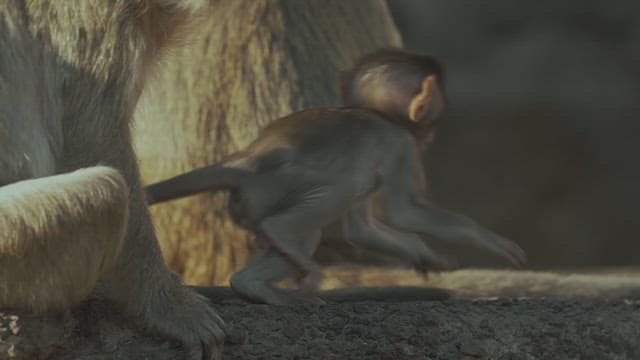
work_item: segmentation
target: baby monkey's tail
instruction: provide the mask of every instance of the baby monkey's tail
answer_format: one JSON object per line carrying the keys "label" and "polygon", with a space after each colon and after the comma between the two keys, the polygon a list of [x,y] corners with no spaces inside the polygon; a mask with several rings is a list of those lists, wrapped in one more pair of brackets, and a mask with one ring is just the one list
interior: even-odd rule
{"label": "baby monkey's tail", "polygon": [[189,196],[206,191],[237,188],[241,185],[242,181],[253,174],[249,170],[230,166],[227,162],[222,162],[217,164],[199,168],[177,176],[146,186],[145,191],[147,199],[147,203],[150,205]]}

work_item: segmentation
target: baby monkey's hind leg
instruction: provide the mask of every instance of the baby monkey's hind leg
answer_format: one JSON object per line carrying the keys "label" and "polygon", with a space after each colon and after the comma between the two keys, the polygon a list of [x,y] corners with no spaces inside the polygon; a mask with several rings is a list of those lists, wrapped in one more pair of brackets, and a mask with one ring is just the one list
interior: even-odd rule
{"label": "baby monkey's hind leg", "polygon": [[[246,268],[234,274],[231,279],[230,283],[234,291],[243,297],[251,301],[260,302],[275,305],[289,305],[303,303],[323,303],[323,301],[311,292],[303,291],[292,292],[276,287],[276,283],[290,276],[298,276],[302,275],[300,268],[295,264],[291,262],[289,258],[273,247],[271,247],[264,253],[256,257],[250,261]],[[320,233],[318,230],[308,238],[300,241],[306,245],[300,250],[308,254],[312,254],[320,240]]]}
{"label": "baby monkey's hind leg", "polygon": [[321,228],[339,216],[351,199],[347,187],[341,187],[337,185],[315,185],[286,200],[288,205],[284,209],[265,218],[260,223],[259,229],[273,247],[301,270],[302,274],[306,277],[306,282],[312,286],[319,281],[321,273],[318,265],[312,257],[317,247]]}

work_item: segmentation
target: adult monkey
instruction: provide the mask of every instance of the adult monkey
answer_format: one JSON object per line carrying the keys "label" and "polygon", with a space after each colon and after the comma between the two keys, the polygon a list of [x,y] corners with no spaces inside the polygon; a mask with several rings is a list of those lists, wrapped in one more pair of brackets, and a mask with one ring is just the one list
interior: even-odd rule
{"label": "adult monkey", "polygon": [[165,267],[141,192],[136,161],[130,141],[129,121],[155,57],[170,45],[177,29],[183,27],[197,6],[195,2],[174,0],[48,1],[7,0],[0,3],[0,219],[0,308],[13,307],[43,313],[68,309],[93,292],[114,302],[146,329],[182,341],[190,359],[210,359],[218,354],[223,338],[222,321],[204,298],[183,287],[178,277]]}

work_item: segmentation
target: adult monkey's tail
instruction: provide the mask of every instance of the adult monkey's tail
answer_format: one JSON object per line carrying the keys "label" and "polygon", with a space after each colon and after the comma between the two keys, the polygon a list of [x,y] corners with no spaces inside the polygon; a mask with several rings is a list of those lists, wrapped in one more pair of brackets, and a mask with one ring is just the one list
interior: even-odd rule
{"label": "adult monkey's tail", "polygon": [[95,166],[68,173],[15,182],[0,187],[0,308],[25,308],[37,313],[52,310],[66,309],[84,299],[95,288],[98,278],[115,263],[123,243],[127,225],[129,191],[124,179],[117,170],[104,166]]}

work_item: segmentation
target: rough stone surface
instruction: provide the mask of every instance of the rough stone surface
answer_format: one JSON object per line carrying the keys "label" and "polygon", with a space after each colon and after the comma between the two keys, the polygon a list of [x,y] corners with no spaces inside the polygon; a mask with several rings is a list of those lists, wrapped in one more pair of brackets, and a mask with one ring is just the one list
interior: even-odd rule
{"label": "rough stone surface", "polygon": [[[245,303],[237,299],[228,299],[215,306],[228,322],[229,332],[223,355],[223,359],[636,359],[640,358],[640,302],[625,300],[571,300],[525,299],[410,301],[367,301],[333,302],[320,306],[278,307]],[[78,323],[73,332],[50,359],[161,359],[182,359],[179,345],[137,331],[130,320],[119,318],[109,304],[92,302],[73,313]],[[36,359],[37,353],[23,354],[17,346],[14,359]],[[7,338],[1,338],[0,349],[6,344]],[[17,336],[30,337],[29,333],[23,331]],[[4,352],[0,359],[10,359]],[[30,322],[36,319],[20,318]],[[30,328],[22,323],[23,329]]]}
{"label": "rough stone surface", "polygon": [[301,307],[282,309],[261,305],[232,305],[221,308],[224,318],[235,319],[229,342],[224,351],[226,359],[414,359],[640,359],[640,307],[639,303],[584,301],[531,300],[504,300],[484,301],[448,300],[440,302],[362,302],[335,304],[318,307]]}

